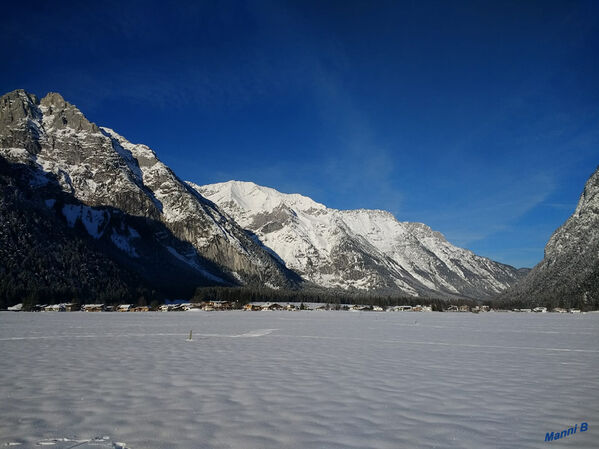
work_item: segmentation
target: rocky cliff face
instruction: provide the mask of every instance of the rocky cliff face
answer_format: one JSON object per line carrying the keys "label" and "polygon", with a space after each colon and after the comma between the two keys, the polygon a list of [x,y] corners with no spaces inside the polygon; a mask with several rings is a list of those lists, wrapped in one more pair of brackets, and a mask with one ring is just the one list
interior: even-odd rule
{"label": "rocky cliff face", "polygon": [[500,299],[504,301],[512,301],[534,305],[541,305],[573,307],[583,307],[587,305],[599,306],[599,167],[587,181],[577,206],[571,217],[559,228],[553,234],[546,245],[544,258],[516,287],[505,292]]}
{"label": "rocky cliff face", "polygon": [[[72,196],[86,211],[89,216],[100,217],[102,208],[112,208],[127,216],[142,218],[164,227],[164,232],[180,242],[179,249],[170,244],[163,245],[173,255],[205,279],[224,284],[239,283],[266,283],[278,287],[296,285],[299,278],[279,263],[234,222],[224,215],[212,204],[184,183],[166,166],[159,160],[151,149],[144,145],[132,144],[109,128],[101,128],[92,123],[74,106],[65,101],[59,94],[51,93],[40,100],[24,91],[18,90],[0,97],[0,156],[10,163],[28,166],[37,170],[40,185],[46,184],[45,174],[51,175],[62,191]],[[127,245],[113,244],[131,259],[136,252],[136,245],[141,245],[142,239],[129,238]],[[83,209],[74,207],[61,211],[67,220],[84,220],[81,215]]]}
{"label": "rocky cliff face", "polygon": [[515,284],[523,275],[518,269],[492,261],[452,245],[439,233],[420,223],[399,222],[389,212],[376,210],[350,210],[346,211],[331,209],[304,196],[284,194],[272,189],[245,182],[232,181],[223,183],[201,186],[190,184],[203,196],[216,203],[242,226],[253,233],[271,251],[291,268],[319,286],[349,289],[386,291],[411,295],[426,295],[455,297],[488,298]]}

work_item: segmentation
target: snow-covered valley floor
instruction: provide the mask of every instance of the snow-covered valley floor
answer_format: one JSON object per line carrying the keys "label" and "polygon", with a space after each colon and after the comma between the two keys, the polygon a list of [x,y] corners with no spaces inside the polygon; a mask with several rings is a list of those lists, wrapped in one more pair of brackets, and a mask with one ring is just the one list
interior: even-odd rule
{"label": "snow-covered valley floor", "polygon": [[[209,449],[438,448],[530,448],[562,447],[595,448],[599,443],[599,314],[573,315],[496,313],[478,314],[440,313],[312,312],[90,313],[0,313],[0,446],[65,448],[118,447],[117,441],[132,449]],[[562,431],[577,423],[579,432],[558,441],[544,442],[546,433]],[[588,422],[588,431],[580,433],[581,422]],[[185,341],[192,329],[193,341]]]}

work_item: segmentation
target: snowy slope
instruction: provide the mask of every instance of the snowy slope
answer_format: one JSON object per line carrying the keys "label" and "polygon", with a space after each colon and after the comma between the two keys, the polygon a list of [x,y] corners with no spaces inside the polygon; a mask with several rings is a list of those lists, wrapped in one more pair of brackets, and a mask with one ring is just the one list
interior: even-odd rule
{"label": "snowy slope", "polygon": [[[4,400],[0,409],[0,446],[4,449],[117,449],[107,442],[126,442],[129,449],[549,449],[597,449],[599,399],[597,334],[599,314],[505,314],[292,312],[231,313],[24,313],[0,312],[0,348],[2,356],[0,395]],[[578,432],[561,441],[544,442],[545,435],[578,424]],[[581,421],[590,423],[588,431],[580,432]],[[194,341],[185,341],[192,328]]]}
{"label": "snowy slope", "polygon": [[190,183],[200,194],[219,205],[243,227],[256,234],[258,238],[290,267],[314,283],[326,287],[356,288],[370,290],[398,290],[407,294],[438,294],[484,298],[497,294],[516,282],[521,275],[515,268],[492,261],[450,244],[441,234],[420,223],[399,222],[390,212],[375,210],[335,210],[318,203],[307,197],[296,194],[286,194],[249,182],[232,181],[223,183],[199,186]]}
{"label": "snowy slope", "polygon": [[[28,164],[51,176],[47,179],[41,176],[41,184],[54,177],[61,188],[89,207],[113,207],[127,214],[162,223],[177,238],[192,245],[196,254],[187,254],[183,258],[200,273],[206,273],[206,267],[201,266],[200,258],[205,258],[217,264],[230,274],[231,279],[240,279],[244,282],[268,282],[273,285],[283,286],[293,282],[291,274],[236,224],[183,182],[145,145],[133,144],[109,128],[101,128],[88,121],[80,111],[56,93],[50,93],[40,101],[34,96],[19,89],[0,97],[0,154],[10,162]],[[113,243],[121,249],[125,247],[122,239],[114,238]],[[136,251],[127,249],[130,256],[135,257]]]}

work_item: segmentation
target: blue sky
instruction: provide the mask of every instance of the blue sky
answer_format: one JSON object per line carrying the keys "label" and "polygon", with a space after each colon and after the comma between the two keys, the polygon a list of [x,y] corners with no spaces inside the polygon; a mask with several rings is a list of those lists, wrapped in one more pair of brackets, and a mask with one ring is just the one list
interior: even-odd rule
{"label": "blue sky", "polygon": [[57,90],[96,123],[113,128],[133,142],[149,144],[180,177],[201,184],[235,179],[252,181],[286,192],[299,192],[333,208],[376,208],[390,210],[402,221],[420,221],[445,234],[449,241],[482,255],[520,267],[538,264],[549,236],[572,213],[585,182],[599,163],[599,1],[352,2],[343,1],[88,2],[23,2],[3,8],[0,83],[3,93],[21,87],[38,95]]}

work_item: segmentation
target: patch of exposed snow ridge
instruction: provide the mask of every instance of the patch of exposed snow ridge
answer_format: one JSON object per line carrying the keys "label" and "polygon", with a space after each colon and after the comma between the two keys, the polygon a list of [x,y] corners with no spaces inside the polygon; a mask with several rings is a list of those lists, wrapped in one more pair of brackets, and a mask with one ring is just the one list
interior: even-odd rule
{"label": "patch of exposed snow ridge", "polygon": [[[107,211],[99,210],[83,205],[74,205],[68,204],[63,206],[62,211],[63,215],[66,219],[68,226],[72,228],[74,227],[77,221],[81,221],[89,235],[96,239],[101,238],[110,219],[110,213]],[[46,205],[51,208],[56,200],[47,200]]]}
{"label": "patch of exposed snow ridge", "polygon": [[132,241],[135,237],[130,232],[127,236],[116,231],[118,230],[113,228],[110,238],[114,245],[122,251],[134,258],[139,258],[139,255],[132,243]]}

